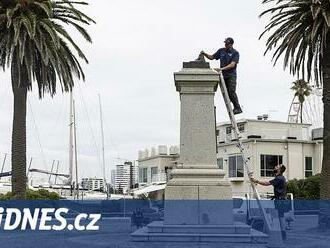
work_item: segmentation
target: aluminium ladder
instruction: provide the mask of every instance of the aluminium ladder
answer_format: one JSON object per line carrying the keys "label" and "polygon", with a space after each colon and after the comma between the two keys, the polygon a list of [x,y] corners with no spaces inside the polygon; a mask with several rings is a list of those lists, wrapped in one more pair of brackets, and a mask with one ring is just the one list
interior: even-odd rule
{"label": "aluminium ladder", "polygon": [[220,87],[224,100],[228,114],[230,118],[231,123],[234,134],[235,139],[233,139],[237,142],[237,146],[241,154],[243,161],[244,167],[246,171],[248,176],[255,196],[258,204],[259,209],[260,208],[267,232],[269,232],[272,228],[269,217],[262,205],[260,196],[258,192],[255,184],[251,181],[253,173],[250,168],[249,163],[249,159],[246,157],[244,147],[241,138],[242,138],[235,118],[227,90],[222,72],[221,71],[219,72],[220,84],[219,82]]}

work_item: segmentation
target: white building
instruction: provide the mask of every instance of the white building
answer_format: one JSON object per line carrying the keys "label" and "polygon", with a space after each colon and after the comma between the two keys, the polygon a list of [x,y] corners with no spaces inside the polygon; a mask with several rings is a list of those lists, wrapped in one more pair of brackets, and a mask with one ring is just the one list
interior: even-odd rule
{"label": "white building", "polygon": [[139,188],[132,191],[135,196],[144,195],[148,195],[151,199],[160,200],[164,199],[164,190],[167,182],[170,178],[170,173],[173,168],[177,162],[177,160],[179,157],[179,148],[176,146],[171,146],[168,150],[167,146],[162,145],[157,148],[146,149],[143,151],[139,151],[139,157],[138,161],[139,165]]}
{"label": "white building", "polygon": [[114,169],[112,169],[110,175],[111,173],[111,177],[110,184],[113,186],[115,186],[115,184],[116,170]]}
{"label": "white building", "polygon": [[137,187],[139,182],[139,176],[138,161],[134,161],[131,166],[130,171],[130,179],[131,183],[130,187],[131,189]]}
{"label": "white building", "polygon": [[129,190],[130,180],[130,165],[125,163],[124,164],[116,165],[116,169],[115,184],[115,189],[118,190],[122,190],[123,193],[127,192],[128,188]]}
{"label": "white building", "polygon": [[139,165],[139,186],[142,186],[158,182],[166,182],[168,179],[170,173],[179,156],[179,150],[177,146],[171,146],[168,150],[168,146],[160,145],[157,150],[156,148],[147,149],[143,151],[139,151],[139,157],[138,161]]}
{"label": "white building", "polygon": [[[266,181],[273,178],[273,169],[276,164],[280,163],[284,164],[287,168],[285,175],[288,180],[295,179],[302,179],[321,172],[323,145],[321,130],[311,130],[311,125],[267,120],[260,120],[245,119],[237,121],[242,136],[242,140],[245,147],[246,155],[250,161],[250,165],[254,172],[254,177]],[[242,158],[238,149],[231,130],[231,124],[229,123],[221,123],[217,125],[217,142],[218,146],[217,161],[219,167],[225,171],[225,177],[232,183],[233,196],[240,196],[251,192],[249,180],[244,170]],[[179,151],[177,147],[172,148],[172,152],[167,153],[167,147],[160,146],[157,153],[156,149],[139,151],[139,183],[141,186],[169,180],[169,172],[173,167],[179,158]],[[262,193],[272,193],[272,187],[266,187],[258,186],[258,190]]]}
{"label": "white building", "polygon": [[138,183],[138,169],[136,163],[129,162],[125,162],[124,164],[116,166],[115,183],[115,189],[120,190],[122,190],[124,194],[125,193],[130,189],[134,188],[136,186],[134,185]]}
{"label": "white building", "polygon": [[[254,177],[264,181],[270,180],[274,177],[273,170],[274,166],[279,163],[284,164],[287,168],[285,174],[286,180],[297,179],[302,179],[321,172],[323,146],[322,135],[318,130],[310,131],[311,125],[307,124],[290,123],[277,121],[244,119],[237,122],[240,130],[247,157],[249,158],[251,167],[254,172]],[[244,171],[242,158],[236,145],[230,123],[223,123],[217,125],[218,134],[217,138],[218,146],[218,166],[226,172],[226,177],[232,184],[233,195],[241,195],[251,191],[248,177]],[[272,193],[272,187],[266,187],[258,186],[259,191],[265,193]]]}
{"label": "white building", "polygon": [[99,190],[103,189],[104,185],[104,179],[98,178],[94,177],[96,178],[82,178],[81,184],[83,189],[90,190],[92,191]]}

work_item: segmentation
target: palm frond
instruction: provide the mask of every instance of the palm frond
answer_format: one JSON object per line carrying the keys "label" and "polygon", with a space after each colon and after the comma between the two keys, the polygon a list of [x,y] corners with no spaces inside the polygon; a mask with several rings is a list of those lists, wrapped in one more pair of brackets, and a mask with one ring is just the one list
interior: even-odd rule
{"label": "palm frond", "polygon": [[289,68],[291,73],[308,81],[313,80],[317,85],[322,84],[323,80],[322,75],[323,75],[321,63],[323,56],[323,52],[326,47],[326,41],[329,30],[330,14],[330,1],[326,0],[317,1],[311,0],[264,0],[263,4],[273,4],[270,8],[261,13],[260,17],[267,15],[272,15],[269,22],[260,36],[260,39],[268,35],[266,42],[266,47],[265,54],[272,52],[272,57],[275,65],[282,57],[284,68]]}
{"label": "palm frond", "polygon": [[0,66],[4,71],[9,67],[11,68],[13,83],[17,87],[25,87],[31,90],[34,81],[38,88],[39,96],[43,97],[45,93],[49,93],[52,97],[56,92],[56,88],[58,83],[63,91],[70,91],[74,85],[74,77],[85,80],[85,76],[78,58],[80,58],[89,63],[85,55],[71,35],[62,24],[65,24],[76,29],[81,36],[88,42],[92,42],[91,38],[84,26],[94,23],[94,20],[75,7],[88,4],[85,2],[65,0],[60,1],[48,0],[1,0],[0,5]]}

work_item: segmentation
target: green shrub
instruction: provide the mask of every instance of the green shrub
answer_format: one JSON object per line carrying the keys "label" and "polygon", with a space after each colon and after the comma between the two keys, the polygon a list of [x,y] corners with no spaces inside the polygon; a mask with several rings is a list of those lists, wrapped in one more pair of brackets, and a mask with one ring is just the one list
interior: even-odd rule
{"label": "green shrub", "polygon": [[[57,193],[48,191],[49,190],[41,189],[40,189],[36,191],[28,189],[26,195],[26,199],[29,200],[59,200],[60,198],[60,197]],[[11,192],[9,192],[5,194],[0,194],[0,200],[11,200],[13,196]]]}
{"label": "green shrub", "polygon": [[317,174],[317,175],[309,177],[305,179],[301,179],[299,180],[295,179],[288,181],[287,188],[287,192],[293,194],[295,199],[310,200],[315,200],[320,199],[320,174]]}

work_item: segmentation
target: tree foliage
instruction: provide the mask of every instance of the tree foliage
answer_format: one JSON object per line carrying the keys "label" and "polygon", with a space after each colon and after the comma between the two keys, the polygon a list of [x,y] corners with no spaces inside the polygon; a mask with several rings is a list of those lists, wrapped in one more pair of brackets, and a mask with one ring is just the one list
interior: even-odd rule
{"label": "tree foliage", "polygon": [[303,105],[305,101],[306,97],[310,96],[312,89],[309,83],[302,79],[298,79],[300,80],[297,80],[292,83],[293,85],[290,89],[294,91],[294,96],[298,98],[300,105],[300,122],[303,123]]}
{"label": "tree foliage", "polygon": [[56,94],[56,84],[59,80],[63,92],[71,90],[74,84],[73,76],[84,79],[84,73],[77,57],[79,57],[88,63],[86,56],[66,30],[66,26],[72,26],[83,36],[86,41],[91,42],[91,38],[83,26],[94,22],[93,20],[75,7],[78,5],[87,5],[87,3],[79,1],[63,0],[0,0],[0,65],[5,71],[7,67],[11,67],[12,79],[17,78],[14,83],[16,87],[32,89],[32,82],[36,81],[41,98],[46,91],[52,95]]}
{"label": "tree foliage", "polygon": [[300,103],[302,103],[304,102],[306,97],[310,96],[312,89],[308,82],[305,81],[301,79],[294,81],[292,84],[291,90],[293,90],[295,95],[298,99]]}
{"label": "tree foliage", "polygon": [[32,90],[33,84],[36,82],[40,99],[48,92],[52,97],[56,92],[57,86],[60,85],[62,91],[71,91],[74,85],[74,77],[85,80],[85,76],[79,61],[81,59],[87,63],[89,63],[85,55],[76,42],[72,35],[67,30],[67,28],[73,28],[81,34],[86,41],[91,42],[91,38],[84,27],[95,22],[76,7],[87,5],[85,2],[73,0],[0,0],[0,66],[4,70],[10,69],[11,73],[11,80],[14,99],[14,113],[12,133],[12,153],[11,157],[12,169],[12,189],[14,196],[18,199],[24,199],[26,191],[26,112],[27,90]]}
{"label": "tree foliage", "polygon": [[[27,190],[26,197],[27,200],[58,200],[61,198],[58,193],[48,191],[44,189],[40,189],[36,191],[32,190],[28,189],[30,190]],[[12,192],[8,192],[7,194],[0,194],[0,200],[9,200],[13,199],[13,195]]]}
{"label": "tree foliage", "polygon": [[267,39],[265,54],[273,50],[273,59],[275,65],[280,57],[284,55],[284,68],[289,67],[291,73],[309,81],[312,76],[317,84],[323,83],[323,68],[322,66],[324,51],[326,47],[327,36],[330,25],[330,0],[264,0],[263,3],[268,4],[272,4],[272,7],[261,13],[261,17],[271,13],[271,18],[260,38],[270,33]]}

